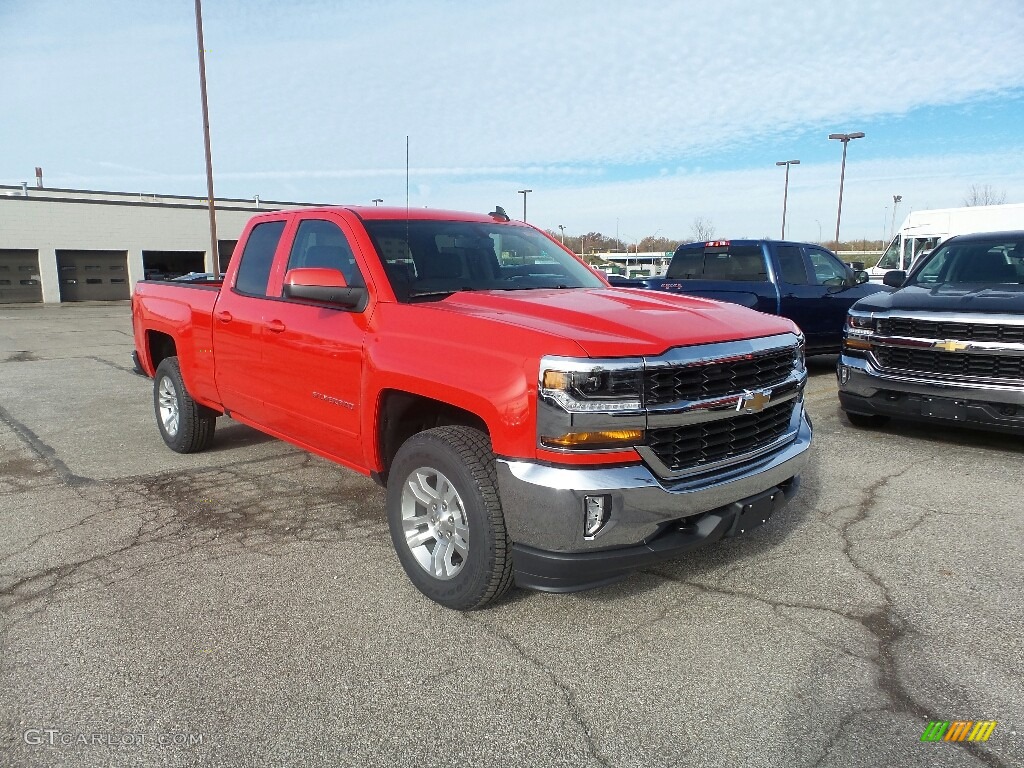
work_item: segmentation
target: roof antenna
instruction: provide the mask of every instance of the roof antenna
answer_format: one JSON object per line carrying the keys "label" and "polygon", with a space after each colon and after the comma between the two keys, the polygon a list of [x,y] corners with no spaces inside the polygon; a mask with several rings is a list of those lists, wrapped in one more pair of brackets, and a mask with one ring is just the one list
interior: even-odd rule
{"label": "roof antenna", "polygon": [[488,215],[497,220],[508,222],[510,218],[504,209],[500,205],[496,205],[494,211],[488,213]]}

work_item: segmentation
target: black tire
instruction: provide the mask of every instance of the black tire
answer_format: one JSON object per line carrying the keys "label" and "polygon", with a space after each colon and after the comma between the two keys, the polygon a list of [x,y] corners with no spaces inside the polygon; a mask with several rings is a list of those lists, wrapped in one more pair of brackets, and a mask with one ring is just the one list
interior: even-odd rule
{"label": "black tire", "polygon": [[850,423],[856,427],[870,429],[884,426],[889,420],[889,416],[877,415],[868,415],[846,411],[845,414]]}
{"label": "black tire", "polygon": [[[166,445],[178,453],[190,453],[202,451],[210,445],[214,437],[217,415],[209,409],[196,403],[185,387],[181,375],[177,357],[164,358],[157,368],[154,379],[154,406],[158,428]],[[178,416],[174,422],[169,416],[172,409]]]}
{"label": "black tire", "polygon": [[408,439],[399,449],[389,472],[387,487],[387,512],[392,541],[400,562],[413,584],[425,595],[441,605],[458,610],[480,609],[500,599],[512,585],[511,543],[508,536],[501,507],[492,448],[488,436],[477,429],[459,426],[446,426],[421,432]]}

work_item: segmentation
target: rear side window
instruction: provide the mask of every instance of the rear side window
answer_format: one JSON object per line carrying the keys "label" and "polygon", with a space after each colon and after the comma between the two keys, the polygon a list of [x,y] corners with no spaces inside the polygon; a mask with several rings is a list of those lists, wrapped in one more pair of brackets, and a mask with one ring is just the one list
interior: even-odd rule
{"label": "rear side window", "polygon": [[275,252],[285,226],[285,221],[274,221],[255,225],[247,240],[243,251],[234,290],[247,295],[261,297],[266,296],[268,283]]}
{"label": "rear side window", "polygon": [[807,284],[808,280],[803,258],[800,247],[788,245],[779,245],[775,247],[780,269],[780,275],[782,282],[792,285],[802,285]]}

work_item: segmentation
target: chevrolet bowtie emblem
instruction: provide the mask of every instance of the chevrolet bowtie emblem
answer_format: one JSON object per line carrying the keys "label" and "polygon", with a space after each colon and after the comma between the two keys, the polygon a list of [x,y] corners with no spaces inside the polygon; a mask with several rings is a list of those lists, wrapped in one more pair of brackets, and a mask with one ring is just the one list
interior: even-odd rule
{"label": "chevrolet bowtie emblem", "polygon": [[746,391],[741,395],[737,402],[736,411],[746,413],[757,413],[762,411],[769,404],[771,397],[771,390]]}
{"label": "chevrolet bowtie emblem", "polygon": [[942,342],[935,342],[932,347],[949,352],[957,352],[966,350],[970,347],[970,343],[953,340],[946,340]]}

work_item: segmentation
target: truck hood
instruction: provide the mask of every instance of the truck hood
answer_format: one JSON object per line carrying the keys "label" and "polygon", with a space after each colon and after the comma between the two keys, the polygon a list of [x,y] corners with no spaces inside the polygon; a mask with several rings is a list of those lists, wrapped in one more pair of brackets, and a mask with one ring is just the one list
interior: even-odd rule
{"label": "truck hood", "polygon": [[891,293],[876,293],[857,302],[854,309],[866,311],[926,311],[949,312],[1010,313],[1024,313],[1024,286],[1012,284],[989,285],[941,284],[934,286],[908,286]]}
{"label": "truck hood", "polygon": [[460,292],[432,306],[452,312],[525,328],[576,342],[591,357],[658,355],[674,347],[761,337],[789,332],[798,333],[796,326],[788,320],[754,311],[737,305],[646,290],[608,288],[604,289],[540,289],[516,291],[484,291]]}

